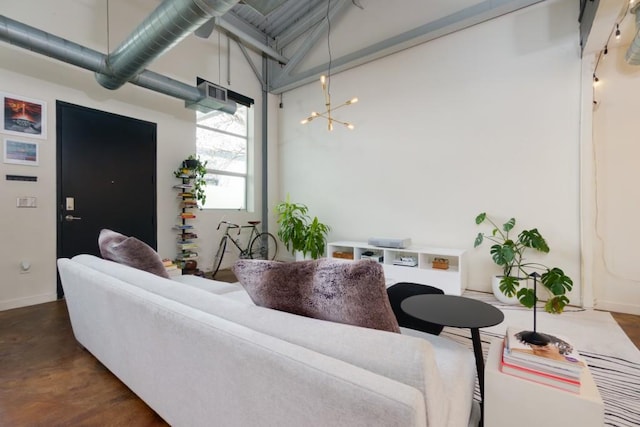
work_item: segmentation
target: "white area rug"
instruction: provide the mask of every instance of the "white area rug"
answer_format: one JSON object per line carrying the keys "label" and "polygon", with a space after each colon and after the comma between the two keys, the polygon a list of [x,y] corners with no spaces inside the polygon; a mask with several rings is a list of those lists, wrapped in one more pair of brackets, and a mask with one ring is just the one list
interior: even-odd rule
{"label": "white area rug", "polygon": [[[640,426],[640,352],[630,340],[609,313],[572,307],[568,307],[562,315],[552,315],[539,308],[537,315],[537,331],[561,335],[569,339],[586,360],[603,399],[605,410],[605,425],[614,426]],[[507,326],[513,326],[533,329],[533,311],[520,306],[504,305],[495,299],[492,294],[470,291],[466,291],[463,296],[484,301],[500,308],[506,316],[504,322],[493,327],[481,329],[481,335],[485,359],[491,342],[496,339],[503,339]],[[443,329],[443,334],[472,348],[469,329],[447,328]],[[476,388],[476,399],[479,399],[479,390]]]}

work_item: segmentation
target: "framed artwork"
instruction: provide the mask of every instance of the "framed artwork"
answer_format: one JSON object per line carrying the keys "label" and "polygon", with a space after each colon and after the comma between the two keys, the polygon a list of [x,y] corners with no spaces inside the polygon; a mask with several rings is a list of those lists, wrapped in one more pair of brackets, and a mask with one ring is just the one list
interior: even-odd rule
{"label": "framed artwork", "polygon": [[21,141],[9,138],[4,138],[4,163],[18,164],[22,165],[37,166],[39,161],[38,142],[33,142]]}
{"label": "framed artwork", "polygon": [[19,136],[46,139],[46,102],[21,96],[4,93],[0,93],[1,108],[0,109],[0,122],[2,125],[1,132]]}

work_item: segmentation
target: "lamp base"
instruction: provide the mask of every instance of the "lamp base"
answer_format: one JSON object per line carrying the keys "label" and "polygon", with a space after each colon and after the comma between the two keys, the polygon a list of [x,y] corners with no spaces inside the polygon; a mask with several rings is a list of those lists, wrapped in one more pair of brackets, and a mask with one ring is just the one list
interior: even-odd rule
{"label": "lamp base", "polygon": [[547,335],[539,333],[535,331],[526,331],[521,334],[521,340],[529,344],[539,346],[543,346],[547,345],[550,341]]}

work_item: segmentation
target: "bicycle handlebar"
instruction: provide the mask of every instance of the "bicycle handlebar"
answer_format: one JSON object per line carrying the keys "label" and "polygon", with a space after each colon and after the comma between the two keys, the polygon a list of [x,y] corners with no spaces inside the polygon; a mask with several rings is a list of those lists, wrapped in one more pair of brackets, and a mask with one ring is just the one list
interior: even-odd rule
{"label": "bicycle handlebar", "polygon": [[228,221],[224,220],[220,221],[216,229],[217,230],[219,230],[222,224],[226,224],[228,229],[229,228],[235,228],[239,229],[237,234],[240,235],[242,228],[255,228],[257,224],[251,224],[253,223],[249,222],[250,226],[240,226],[240,225],[228,222]]}
{"label": "bicycle handlebar", "polygon": [[221,225],[224,224],[226,224],[228,228],[239,228],[239,225],[228,222],[223,220],[224,221],[220,221],[218,225],[216,230],[219,230]]}
{"label": "bicycle handlebar", "polygon": [[224,221],[220,221],[217,227],[217,230],[220,230],[219,229],[222,224],[226,224],[227,228],[227,230],[230,228],[236,228],[238,229],[238,233],[236,234],[240,235],[242,227],[236,224],[228,222],[223,220]]}

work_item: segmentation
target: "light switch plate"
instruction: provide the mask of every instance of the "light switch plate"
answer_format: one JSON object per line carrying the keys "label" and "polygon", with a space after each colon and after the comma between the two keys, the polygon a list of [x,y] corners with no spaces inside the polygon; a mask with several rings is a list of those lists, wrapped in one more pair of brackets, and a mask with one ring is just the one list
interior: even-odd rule
{"label": "light switch plate", "polygon": [[33,208],[37,207],[37,198],[35,197],[18,197],[17,200],[17,205],[15,205],[19,208]]}

